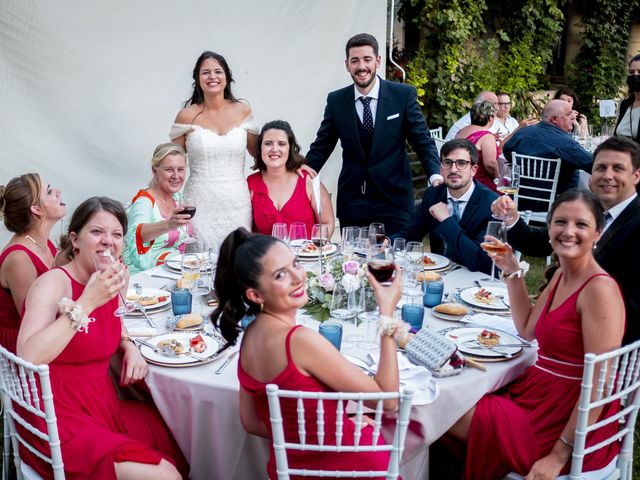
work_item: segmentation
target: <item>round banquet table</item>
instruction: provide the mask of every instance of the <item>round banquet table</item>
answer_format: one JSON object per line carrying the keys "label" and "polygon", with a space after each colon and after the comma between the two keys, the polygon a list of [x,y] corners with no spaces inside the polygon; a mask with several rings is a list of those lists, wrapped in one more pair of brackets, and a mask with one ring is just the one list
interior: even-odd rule
{"label": "round banquet table", "polygon": [[[214,373],[227,357],[238,346],[233,346],[212,363],[183,368],[174,368],[151,365],[146,381],[158,409],[169,427],[191,466],[190,478],[195,480],[217,478],[245,480],[251,478],[265,478],[268,449],[267,440],[245,433],[240,421],[238,401],[237,354],[221,374]],[[439,396],[429,405],[412,405],[409,427],[400,471],[406,479],[428,479],[428,447],[443,434],[486,393],[493,391],[517,378],[536,359],[536,348],[523,349],[522,354],[507,361],[496,363],[485,363],[487,372],[466,367],[460,375],[436,379],[439,390]],[[160,266],[132,276],[131,282],[145,287],[161,288],[177,277]],[[458,288],[470,287],[486,275],[461,268],[448,273],[444,278],[446,294]],[[424,325],[435,330],[463,325],[434,318],[429,309],[425,309]],[[150,328],[142,317],[125,317],[126,325],[134,333]],[[159,333],[165,332],[165,323],[172,315],[169,310],[151,315]],[[353,347],[343,352],[364,359],[369,351]],[[200,297],[194,297],[194,311],[210,312]],[[319,324],[302,313],[305,327],[317,329]],[[356,327],[350,323],[345,325],[344,336],[354,333]]]}

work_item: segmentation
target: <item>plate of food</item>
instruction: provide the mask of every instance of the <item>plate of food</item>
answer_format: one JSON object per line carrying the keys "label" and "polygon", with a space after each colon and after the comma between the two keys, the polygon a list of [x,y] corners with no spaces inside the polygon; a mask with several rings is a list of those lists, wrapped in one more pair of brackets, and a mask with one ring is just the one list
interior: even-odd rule
{"label": "plate of food", "polygon": [[429,252],[424,254],[422,262],[424,270],[439,270],[447,267],[450,263],[450,261],[447,257]]}
{"label": "plate of food", "polygon": [[175,331],[185,331],[189,332],[194,331],[199,331],[203,329],[204,324],[204,320],[202,314],[192,313],[181,315],[175,316]]}
{"label": "plate of food", "polygon": [[[182,254],[176,253],[168,256],[165,260],[164,264],[167,269],[174,272],[182,272],[181,264],[182,266]],[[200,261],[200,273],[206,273],[211,271],[211,264],[204,259],[204,256]]]}
{"label": "plate of food", "polygon": [[487,327],[462,327],[448,330],[445,336],[454,342],[462,353],[481,358],[506,359],[520,353],[525,345],[520,339],[504,331]]}
{"label": "plate of food", "polygon": [[507,289],[498,287],[471,287],[460,291],[460,298],[466,303],[473,306],[488,310],[509,310],[508,297]]}
{"label": "plate of food", "polygon": [[148,311],[161,309],[171,304],[171,296],[170,292],[164,290],[151,288],[143,288],[138,292],[134,289],[128,289],[126,296],[127,301],[135,302],[146,308]]}
{"label": "plate of food", "polygon": [[[164,366],[191,366],[209,362],[216,358],[220,350],[224,345],[224,341],[216,337],[196,332],[176,331],[152,337],[144,341],[137,340],[140,344],[140,352],[148,362]],[[166,353],[161,349],[168,348],[171,353]]]}
{"label": "plate of food", "polygon": [[443,303],[432,308],[432,314],[436,317],[444,320],[451,321],[461,321],[468,313],[468,309],[464,305],[457,303]]}
{"label": "plate of food", "polygon": [[[319,247],[310,242],[306,242],[303,248],[299,251],[298,256],[301,258],[317,258],[319,254]],[[327,244],[322,246],[322,252],[323,256],[331,255],[337,252],[338,248],[336,244],[332,243]]]}

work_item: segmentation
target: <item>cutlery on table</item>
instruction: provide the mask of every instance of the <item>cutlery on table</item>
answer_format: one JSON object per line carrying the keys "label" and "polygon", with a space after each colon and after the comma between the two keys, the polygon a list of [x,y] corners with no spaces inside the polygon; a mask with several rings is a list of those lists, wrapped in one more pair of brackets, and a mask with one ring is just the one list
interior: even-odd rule
{"label": "cutlery on table", "polygon": [[146,346],[156,353],[164,354],[168,356],[175,356],[175,351],[174,353],[172,349],[171,351],[171,355],[162,347],[158,347],[158,346],[146,341],[139,338],[134,338],[134,343],[138,343],[138,344]]}
{"label": "cutlery on table", "polygon": [[214,373],[220,375],[231,362],[234,357],[239,353],[239,349],[234,351],[233,351],[221,365]]}
{"label": "cutlery on table", "polygon": [[494,346],[483,345],[475,339],[466,341],[462,344],[470,348],[475,348],[469,345],[472,344],[476,345],[478,348],[491,349],[498,347],[531,347],[534,346],[530,343],[525,342],[519,343],[507,343],[503,344],[501,343]]}
{"label": "cutlery on table", "polygon": [[135,310],[137,310],[141,312],[147,321],[147,322],[151,327],[156,328],[158,327],[155,323],[149,316],[146,312],[146,308],[137,302],[134,303]]}
{"label": "cutlery on table", "polygon": [[477,369],[481,371],[486,372],[486,367],[480,363],[472,359],[467,357],[463,357],[466,366]]}

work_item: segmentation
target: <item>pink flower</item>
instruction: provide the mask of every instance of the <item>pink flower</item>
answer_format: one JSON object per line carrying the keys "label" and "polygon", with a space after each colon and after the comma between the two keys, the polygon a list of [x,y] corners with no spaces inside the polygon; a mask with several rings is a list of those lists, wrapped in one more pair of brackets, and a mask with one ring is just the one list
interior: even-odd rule
{"label": "pink flower", "polygon": [[359,263],[357,261],[353,260],[349,260],[343,264],[343,272],[346,274],[352,275],[356,275],[358,271],[359,267]]}
{"label": "pink flower", "polygon": [[335,280],[332,274],[328,273],[323,273],[319,278],[319,283],[322,288],[326,291],[329,292],[333,291],[333,290],[335,286]]}

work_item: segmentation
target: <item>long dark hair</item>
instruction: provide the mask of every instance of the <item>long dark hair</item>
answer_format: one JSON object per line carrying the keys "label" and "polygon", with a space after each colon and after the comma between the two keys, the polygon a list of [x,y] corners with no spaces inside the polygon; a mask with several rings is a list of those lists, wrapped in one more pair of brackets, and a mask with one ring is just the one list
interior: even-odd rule
{"label": "long dark hair", "polygon": [[184,103],[185,108],[190,105],[196,104],[201,105],[204,101],[204,96],[203,91],[199,83],[199,75],[202,64],[206,59],[212,59],[217,61],[223,69],[226,79],[226,85],[224,89],[224,98],[233,102],[237,102],[238,101],[231,92],[231,83],[234,82],[231,71],[224,57],[217,53],[210,51],[204,51],[198,58],[194,67],[192,75],[193,81],[193,92],[191,98]]}
{"label": "long dark hair", "polygon": [[11,179],[5,186],[0,186],[0,215],[3,219],[5,226],[10,232],[19,234],[27,231],[32,224],[33,220],[30,208],[31,206],[40,204],[41,190],[41,181],[40,176],[36,173],[27,173]]}
{"label": "long dark hair", "polygon": [[229,234],[222,243],[214,281],[215,290],[219,300],[219,306],[211,313],[211,320],[220,330],[225,339],[230,343],[235,341],[238,335],[239,329],[238,323],[246,314],[257,314],[261,307],[247,299],[245,293],[248,288],[257,288],[259,278],[263,271],[262,260],[269,249],[279,241],[270,235],[252,234],[243,228],[239,228]]}
{"label": "long dark hair", "polygon": [[571,88],[567,87],[562,87],[556,91],[555,96],[554,94],[554,99],[560,99],[560,95],[566,95],[572,98],[573,102],[572,109],[581,112],[581,104],[575,92]]}
{"label": "long dark hair", "polygon": [[289,145],[289,154],[285,166],[287,171],[296,171],[304,162],[304,158],[300,153],[300,146],[297,142],[296,138],[289,123],[282,120],[275,120],[269,122],[264,125],[258,137],[257,148],[257,153],[254,164],[252,167],[253,170],[265,171],[267,166],[262,157],[261,149],[265,133],[269,130],[281,130],[286,134]]}

